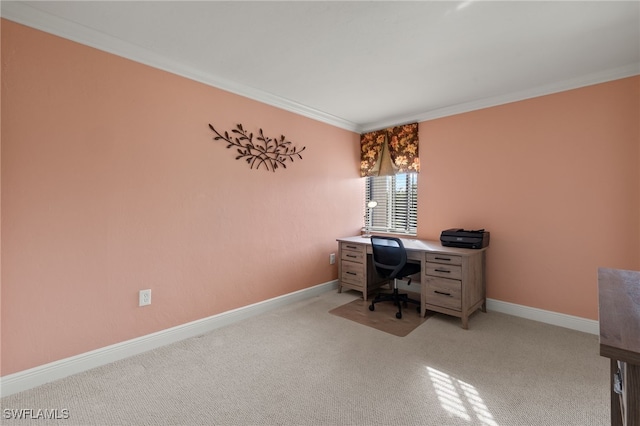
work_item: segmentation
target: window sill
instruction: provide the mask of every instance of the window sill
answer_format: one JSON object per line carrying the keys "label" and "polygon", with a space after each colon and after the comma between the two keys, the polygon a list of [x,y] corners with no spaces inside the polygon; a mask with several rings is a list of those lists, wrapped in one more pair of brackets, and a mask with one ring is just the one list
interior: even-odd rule
{"label": "window sill", "polygon": [[417,233],[406,233],[400,232],[386,231],[372,230],[368,230],[362,227],[361,232],[364,235],[373,235],[392,236],[396,236],[400,238],[403,237],[417,237]]}

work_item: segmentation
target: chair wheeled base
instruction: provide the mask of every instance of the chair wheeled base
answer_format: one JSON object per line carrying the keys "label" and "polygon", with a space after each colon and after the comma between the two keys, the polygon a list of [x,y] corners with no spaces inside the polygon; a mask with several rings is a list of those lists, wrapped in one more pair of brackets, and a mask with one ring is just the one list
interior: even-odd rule
{"label": "chair wheeled base", "polygon": [[[380,302],[387,301],[393,301],[396,306],[398,306],[398,311],[395,315],[397,319],[402,319],[402,306],[408,307],[408,303],[413,303],[417,304],[417,312],[420,314],[421,302],[417,300],[409,298],[408,294],[404,293],[399,293],[396,279],[394,279],[393,289],[393,293],[379,293],[372,301],[369,307],[370,312],[375,310],[375,304]],[[408,280],[408,286],[411,282],[410,278]]]}

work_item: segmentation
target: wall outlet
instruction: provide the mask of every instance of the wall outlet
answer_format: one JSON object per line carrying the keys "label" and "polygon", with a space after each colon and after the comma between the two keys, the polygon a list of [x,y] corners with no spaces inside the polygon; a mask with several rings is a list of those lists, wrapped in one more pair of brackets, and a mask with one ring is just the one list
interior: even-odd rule
{"label": "wall outlet", "polygon": [[334,265],[336,260],[335,257],[335,253],[331,253],[330,256],[330,264]]}
{"label": "wall outlet", "polygon": [[139,306],[143,306],[150,305],[151,303],[151,289],[148,289],[144,290],[140,290],[139,295]]}

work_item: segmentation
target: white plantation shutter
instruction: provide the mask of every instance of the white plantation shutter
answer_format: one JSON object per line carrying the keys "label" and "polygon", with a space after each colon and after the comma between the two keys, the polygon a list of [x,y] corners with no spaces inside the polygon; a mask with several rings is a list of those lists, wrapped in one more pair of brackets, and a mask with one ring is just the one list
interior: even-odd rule
{"label": "white plantation shutter", "polygon": [[[369,232],[386,232],[416,235],[417,231],[417,173],[405,173],[389,176],[373,176],[367,177],[366,186],[365,205],[366,211],[364,229]],[[377,201],[377,206],[371,209],[366,207],[369,201]]]}

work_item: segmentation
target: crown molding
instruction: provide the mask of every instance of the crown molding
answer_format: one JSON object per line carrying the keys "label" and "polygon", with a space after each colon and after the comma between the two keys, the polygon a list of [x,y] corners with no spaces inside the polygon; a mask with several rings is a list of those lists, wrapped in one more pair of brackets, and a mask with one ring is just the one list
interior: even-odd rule
{"label": "crown molding", "polygon": [[547,85],[494,97],[486,98],[436,109],[426,112],[394,119],[382,122],[370,123],[363,126],[362,133],[397,125],[399,123],[422,122],[459,114],[506,104],[557,93],[634,76],[640,75],[640,61],[629,65],[571,79],[562,81]]}
{"label": "crown molding", "polygon": [[151,51],[73,22],[44,12],[17,1],[4,1],[0,3],[2,17],[9,20],[85,45],[110,53],[174,74],[272,106],[341,128],[355,132],[360,132],[362,126],[341,118],[255,88],[239,84],[193,68]]}
{"label": "crown molding", "polygon": [[401,123],[422,122],[556,93],[633,76],[640,75],[640,62],[609,70],[534,88],[489,98],[485,98],[406,116],[396,116],[390,119],[364,124],[355,123],[261,90],[203,72],[119,39],[44,12],[17,1],[2,1],[0,5],[3,18],[107,52],[238,95],[346,130],[358,133],[362,133],[397,125]]}

